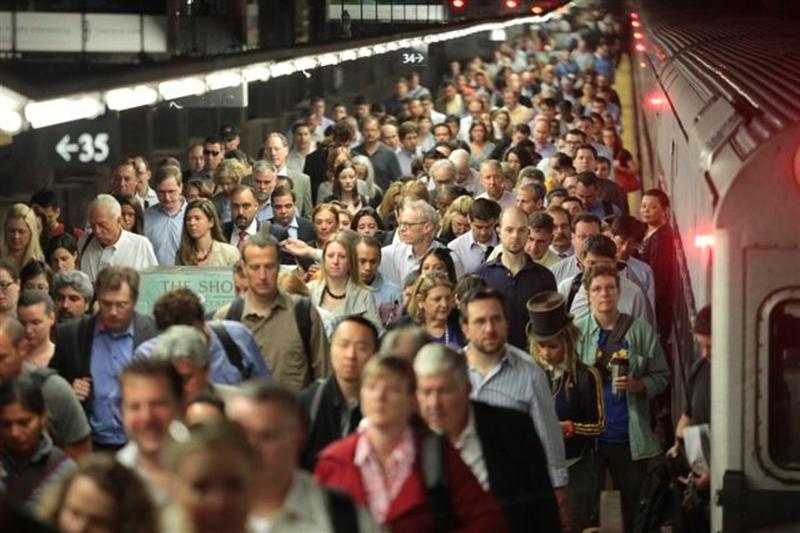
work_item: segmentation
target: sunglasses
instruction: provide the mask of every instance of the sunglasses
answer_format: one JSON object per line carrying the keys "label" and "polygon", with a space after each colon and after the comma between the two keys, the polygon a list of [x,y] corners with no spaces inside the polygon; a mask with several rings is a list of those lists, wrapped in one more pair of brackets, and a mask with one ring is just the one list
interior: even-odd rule
{"label": "sunglasses", "polygon": [[220,153],[220,151],[205,150],[203,151],[204,155],[209,155],[218,156]]}

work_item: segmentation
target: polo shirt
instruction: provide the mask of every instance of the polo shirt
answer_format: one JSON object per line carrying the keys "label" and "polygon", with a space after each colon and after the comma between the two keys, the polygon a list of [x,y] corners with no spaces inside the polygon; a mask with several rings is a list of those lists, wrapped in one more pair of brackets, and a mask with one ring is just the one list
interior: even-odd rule
{"label": "polo shirt", "polygon": [[514,276],[501,262],[502,256],[480,266],[474,274],[486,280],[488,286],[496,289],[502,293],[506,300],[507,315],[509,320],[509,334],[508,342],[514,346],[527,351],[529,342],[525,331],[528,321],[527,303],[530,298],[543,291],[555,291],[557,287],[552,273],[546,268],[536,263],[526,254],[524,267]]}

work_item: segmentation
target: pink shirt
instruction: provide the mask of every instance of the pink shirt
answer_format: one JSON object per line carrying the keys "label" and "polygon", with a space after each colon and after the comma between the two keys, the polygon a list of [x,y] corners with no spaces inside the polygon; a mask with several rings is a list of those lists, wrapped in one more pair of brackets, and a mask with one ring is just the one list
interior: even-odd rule
{"label": "pink shirt", "polygon": [[354,464],[359,468],[369,509],[374,518],[381,523],[385,522],[391,502],[397,497],[403,485],[412,472],[416,454],[412,430],[407,427],[401,440],[391,453],[389,464],[385,472],[382,466],[380,460],[364,432],[360,433],[355,449]]}

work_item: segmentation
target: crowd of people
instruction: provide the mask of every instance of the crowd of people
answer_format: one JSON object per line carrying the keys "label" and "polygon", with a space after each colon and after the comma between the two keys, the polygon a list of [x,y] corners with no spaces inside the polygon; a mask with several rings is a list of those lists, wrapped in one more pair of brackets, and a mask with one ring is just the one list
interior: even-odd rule
{"label": "crowd of people", "polygon": [[[621,143],[621,103],[612,85],[620,47],[615,17],[587,10],[530,30],[493,50],[492,57],[452,63],[437,91],[423,86],[416,72],[395,81],[388,100],[334,105],[328,117],[324,98],[312,98],[308,113],[286,132],[269,132],[258,154],[244,154],[235,124],[189,147],[183,160],[171,157],[152,164],[141,154],[120,160],[112,169],[108,192],[95,196],[78,228],[63,223],[56,193],[45,189],[7,211],[0,243],[0,489],[7,504],[62,531],[468,531],[579,531],[597,524],[599,495],[609,477],[621,494],[625,529],[633,528],[647,462],[677,448],[669,434],[654,431],[650,408],[671,383],[668,350],[675,276],[668,196],[657,188],[644,192],[639,218],[631,216],[626,192],[638,188],[637,164]],[[206,309],[199,296],[186,287],[162,293],[151,310],[136,311],[144,268],[175,265],[230,268],[238,296],[219,309]],[[686,409],[676,432],[707,417],[707,405]],[[697,371],[692,401],[702,404],[708,369]],[[710,344],[710,321],[697,332]]]}

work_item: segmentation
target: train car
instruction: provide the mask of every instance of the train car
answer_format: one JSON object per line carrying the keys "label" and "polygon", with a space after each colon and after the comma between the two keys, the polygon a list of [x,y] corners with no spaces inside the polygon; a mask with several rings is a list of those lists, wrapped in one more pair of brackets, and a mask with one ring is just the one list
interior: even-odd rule
{"label": "train car", "polygon": [[690,7],[652,0],[635,5],[631,17],[636,85],[643,101],[640,123],[643,142],[649,149],[652,171],[673,201],[672,223],[678,229],[676,243],[684,291],[676,296],[676,342],[684,358],[691,357],[691,338],[688,319],[701,304],[712,303],[712,531],[797,531],[800,527],[800,88],[800,26],[796,18],[764,13],[723,12],[724,3],[696,3]]}

